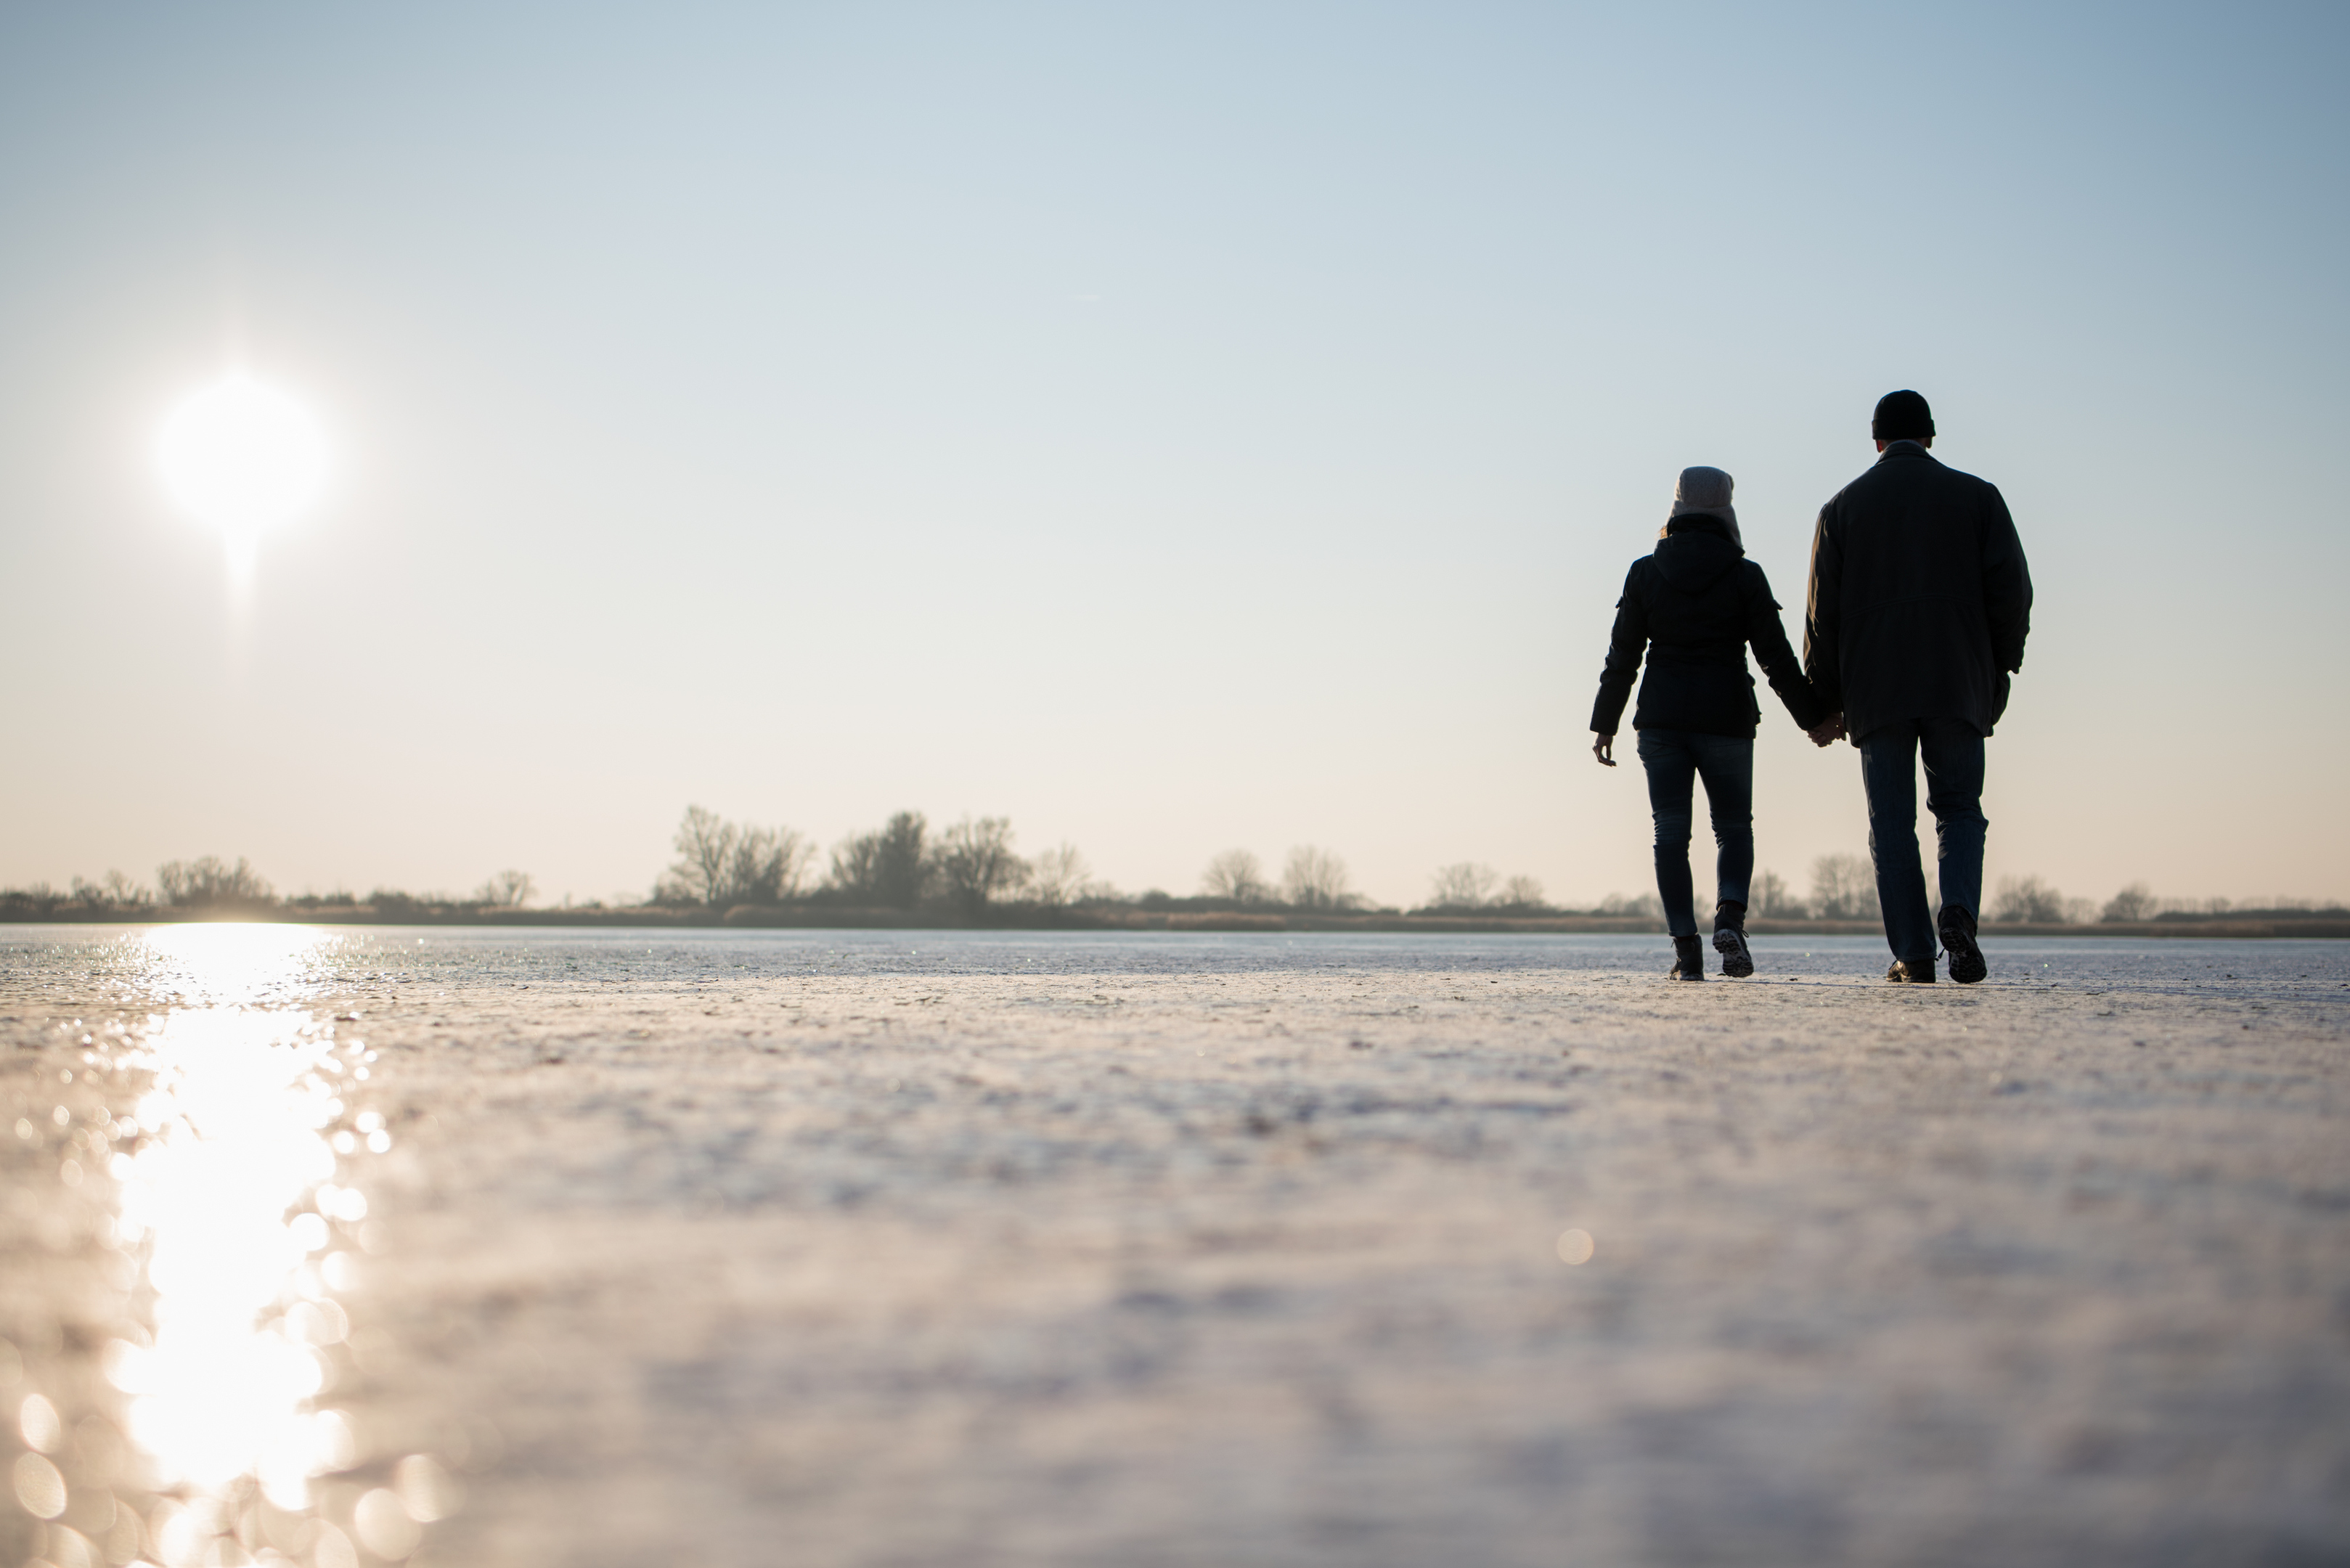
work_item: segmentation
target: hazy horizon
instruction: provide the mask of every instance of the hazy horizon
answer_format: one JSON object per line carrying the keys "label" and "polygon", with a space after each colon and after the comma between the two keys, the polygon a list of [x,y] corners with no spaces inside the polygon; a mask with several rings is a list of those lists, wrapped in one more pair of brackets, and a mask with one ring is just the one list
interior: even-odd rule
{"label": "hazy horizon", "polygon": [[[2029,655],[1989,757],[1987,879],[2037,874],[2074,897],[2330,898],[2350,894],[2350,836],[2327,793],[2350,759],[2331,683],[2346,519],[2324,476],[2341,445],[2345,15],[2335,8],[1866,11],[1237,8],[410,8],[377,15],[248,5],[0,16],[0,556],[17,761],[1,787],[0,887],[242,855],[284,890],[469,889],[503,867],[530,870],[546,902],[650,888],[688,803],[832,844],[898,811],[1010,817],[1024,853],[1071,841],[1117,887],[1188,894],[1221,850],[1334,849],[1372,899],[1409,906],[1449,862],[1533,876],[1562,904],[1651,887],[1640,771],[1594,765],[1586,726],[1617,589],[1689,463],[1729,469],[1743,528],[1796,637],[1816,508],[1870,462],[1869,406],[1896,386],[1932,400],[1939,458],[2002,487],[2038,589]],[[250,587],[230,593],[221,537],[175,511],[156,475],[156,431],[179,399],[239,363],[306,401],[334,452],[325,501],[262,540]],[[1856,754],[1813,750],[1765,689],[1757,762],[1757,860],[1802,888],[1814,857],[1866,847]]]}

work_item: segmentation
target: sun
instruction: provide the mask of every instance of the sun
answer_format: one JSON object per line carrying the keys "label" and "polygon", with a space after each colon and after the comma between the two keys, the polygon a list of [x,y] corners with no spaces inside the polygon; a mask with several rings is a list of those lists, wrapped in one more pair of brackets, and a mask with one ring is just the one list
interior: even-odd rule
{"label": "sun", "polygon": [[328,477],[328,452],[324,430],[310,410],[290,394],[239,371],[189,395],[167,416],[158,438],[157,457],[166,489],[182,509],[234,538],[247,538],[291,518],[317,501]]}

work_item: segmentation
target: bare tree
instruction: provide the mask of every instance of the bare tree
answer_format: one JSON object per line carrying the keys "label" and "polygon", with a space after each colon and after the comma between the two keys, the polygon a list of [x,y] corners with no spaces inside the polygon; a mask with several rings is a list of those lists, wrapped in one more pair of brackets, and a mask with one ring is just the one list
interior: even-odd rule
{"label": "bare tree", "polygon": [[728,867],[723,898],[725,904],[777,904],[798,894],[815,849],[803,835],[787,827],[761,828],[745,826],[739,829]]}
{"label": "bare tree", "polygon": [[950,896],[972,917],[982,913],[993,897],[1017,888],[1029,875],[1029,867],[1011,848],[1013,834],[1006,817],[966,818],[941,834],[935,857],[936,869]]}
{"label": "bare tree", "polygon": [[877,867],[879,891],[885,901],[902,909],[914,909],[927,889],[931,867],[926,847],[927,820],[920,813],[903,811],[895,814],[882,828]]}
{"label": "bare tree", "polygon": [[918,812],[899,811],[879,830],[846,838],[832,850],[830,885],[839,891],[882,905],[905,909],[915,909],[927,890],[934,865],[928,851],[926,818]]}
{"label": "bare tree", "polygon": [[680,858],[672,867],[669,877],[677,888],[692,901],[707,905],[715,904],[723,888],[737,840],[737,830],[708,809],[695,804],[687,807],[672,842]]}
{"label": "bare tree", "polygon": [[1866,857],[1854,855],[1825,855],[1814,859],[1812,876],[1812,911],[1818,919],[1852,920],[1878,919],[1880,911],[1872,863]]}
{"label": "bare tree", "polygon": [[140,908],[153,903],[153,895],[150,889],[134,882],[120,869],[109,869],[102,880],[91,883],[77,877],[72,881],[72,895],[85,905],[95,908]]}
{"label": "bare tree", "polygon": [[2099,919],[2108,922],[2141,921],[2154,919],[2160,908],[2149,886],[2143,880],[2124,888],[2103,907]]}
{"label": "bare tree", "polygon": [[1430,906],[1440,909],[1477,909],[1486,904],[1498,875],[1492,867],[1478,863],[1463,862],[1443,867],[1433,875]]}
{"label": "bare tree", "polygon": [[1300,909],[1336,909],[1352,899],[1345,861],[1334,853],[1311,846],[1294,846],[1285,862],[1282,888],[1288,903]]}
{"label": "bare tree", "polygon": [[699,805],[687,808],[673,842],[680,857],[656,893],[656,902],[698,903],[717,909],[745,904],[775,904],[797,893],[813,850],[802,834],[786,827],[764,827],[727,822]]}
{"label": "bare tree", "polygon": [[1529,876],[1512,876],[1503,886],[1497,901],[1503,907],[1522,909],[1537,909],[1545,908],[1544,888],[1540,881]]}
{"label": "bare tree", "polygon": [[535,880],[527,872],[507,868],[492,877],[477,891],[476,897],[478,903],[500,908],[519,909],[526,905],[536,889]]}
{"label": "bare tree", "polygon": [[827,886],[844,894],[870,898],[878,898],[880,835],[876,832],[846,836],[831,849]]}
{"label": "bare tree", "polygon": [[1037,903],[1048,909],[1058,909],[1083,898],[1089,888],[1090,867],[1084,856],[1072,845],[1066,842],[1038,854],[1031,863],[1029,885]]}
{"label": "bare tree", "polygon": [[2065,923],[2068,912],[2063,894],[2036,875],[2021,877],[2010,877],[2000,879],[1991,918],[2000,922]]}
{"label": "bare tree", "polygon": [[1202,890],[1209,896],[1249,903],[1264,901],[1272,892],[1257,857],[1246,848],[1233,848],[1218,855],[1210,863],[1202,877]]}
{"label": "bare tree", "polygon": [[1807,913],[1806,906],[1794,895],[1783,877],[1773,871],[1765,869],[1756,873],[1750,882],[1749,912],[1767,918],[1801,919]]}
{"label": "bare tree", "polygon": [[203,857],[192,862],[169,862],[158,868],[157,879],[166,902],[174,907],[198,907],[231,904],[265,904],[275,896],[272,887],[241,857],[233,868],[215,857]]}

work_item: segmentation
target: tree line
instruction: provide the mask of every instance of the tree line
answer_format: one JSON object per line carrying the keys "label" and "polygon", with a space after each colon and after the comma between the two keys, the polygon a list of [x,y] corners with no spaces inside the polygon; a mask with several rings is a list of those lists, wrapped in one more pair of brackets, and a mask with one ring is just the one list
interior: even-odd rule
{"label": "tree line", "polygon": [[828,904],[911,912],[941,905],[965,918],[980,917],[993,905],[1015,899],[1051,910],[1107,890],[1093,881],[1086,857],[1066,842],[1030,858],[1017,855],[1007,817],[967,817],[934,833],[924,813],[899,810],[878,829],[848,835],[831,848],[825,875],[810,878],[816,849],[795,829],[733,823],[699,805],[689,805],[672,840],[678,858],[654,888],[653,904],[723,909],[745,905]]}
{"label": "tree line", "polygon": [[44,882],[0,891],[0,911],[50,915],[68,909],[135,915],[162,909],[265,913],[276,909],[317,910],[367,906],[380,910],[524,909],[536,891],[536,880],[526,872],[508,868],[494,875],[471,895],[418,894],[380,888],[362,898],[347,891],[280,897],[270,881],[241,857],[233,864],[214,856],[166,863],[158,867],[153,885],[143,885],[115,868],[95,881],[75,876],[63,892]]}
{"label": "tree line", "polygon": [[[1014,905],[1047,914],[1085,905],[1280,913],[1404,913],[1377,907],[1354,887],[1344,857],[1318,845],[1294,846],[1274,875],[1253,850],[1228,848],[1210,859],[1193,897],[1122,894],[1093,876],[1086,856],[1066,841],[1028,857],[1018,854],[1008,817],[970,816],[937,830],[920,811],[898,811],[874,830],[848,834],[823,854],[798,830],[729,821],[698,804],[686,809],[671,839],[675,859],[646,901],[656,908],[715,911],[794,905],[943,915],[974,921]],[[136,916],[161,909],[205,913],[372,909],[377,916],[525,910],[537,891],[534,877],[519,868],[497,871],[470,895],[415,894],[380,887],[363,898],[344,891],[282,898],[247,860],[208,857],[161,865],[151,887],[113,869],[95,881],[77,877],[64,892],[42,884],[0,891],[0,914],[49,918],[62,911]],[[2286,898],[2248,907],[2224,899],[2159,898],[2140,880],[2102,902],[2066,896],[2038,875],[2002,877],[1983,915],[1987,924],[2077,924],[2350,914],[2339,904]],[[1538,879],[1469,860],[1438,867],[1413,915],[1528,918],[1577,915],[1661,919],[1655,893],[1615,894],[1582,909],[1549,902]],[[1873,868],[1865,855],[1827,854],[1813,861],[1808,893],[1799,894],[1775,870],[1759,869],[1750,883],[1750,917],[1868,922],[1880,918]]]}

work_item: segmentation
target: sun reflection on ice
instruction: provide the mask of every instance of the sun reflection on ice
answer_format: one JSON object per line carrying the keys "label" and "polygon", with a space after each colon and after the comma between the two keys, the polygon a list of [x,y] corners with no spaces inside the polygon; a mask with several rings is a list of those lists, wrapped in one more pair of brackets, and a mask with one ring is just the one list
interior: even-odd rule
{"label": "sun reflection on ice", "polygon": [[225,922],[159,927],[146,933],[148,983],[192,1003],[248,1007],[272,1002],[294,1002],[314,988],[313,972],[340,939],[313,928],[288,925]]}
{"label": "sun reflection on ice", "polygon": [[330,1372],[317,1347],[339,1340],[343,1314],[316,1311],[327,1291],[310,1259],[331,1242],[331,1219],[363,1220],[364,1197],[333,1183],[338,1163],[328,1136],[343,1113],[335,1042],[300,1017],[237,1008],[173,1013],[148,1041],[146,1064],[156,1080],[136,1112],[145,1140],[135,1155],[122,1157],[120,1236],[126,1244],[149,1241],[148,1280],[155,1293],[153,1346],[118,1342],[109,1355],[109,1376],[130,1396],[130,1434],[156,1461],[162,1480],[216,1490],[246,1474],[256,1476],[272,1502],[289,1511],[306,1506],[308,1478],[350,1464],[348,1425],[332,1411],[310,1411]]}
{"label": "sun reflection on ice", "polygon": [[[273,1546],[320,1565],[354,1560],[349,1538],[319,1513],[317,1479],[351,1469],[361,1459],[349,1419],[324,1404],[336,1375],[328,1349],[346,1340],[352,1325],[334,1290],[349,1282],[348,1242],[369,1235],[367,1195],[340,1177],[338,1156],[390,1150],[393,1136],[378,1112],[352,1113],[348,1102],[371,1053],[311,1014],[321,963],[340,939],[302,927],[224,924],[159,929],[144,939],[142,987],[181,1003],[122,1040],[107,1064],[142,1075],[147,1086],[133,1111],[110,1127],[116,1149],[103,1165],[120,1194],[112,1239],[144,1262],[151,1334],[131,1326],[104,1348],[103,1372],[127,1399],[123,1426],[142,1457],[140,1490],[163,1493],[146,1526],[149,1548],[166,1563],[286,1560]],[[381,1558],[407,1557],[426,1523],[454,1507],[455,1488],[420,1455],[400,1467],[393,1489],[369,1491],[359,1512],[334,1511]],[[20,1500],[40,1518],[57,1519],[67,1506],[65,1479],[54,1469],[28,1475],[35,1451],[14,1477]],[[29,1449],[46,1419],[47,1405],[28,1400],[20,1417]],[[51,1548],[83,1540],[56,1524]]]}

